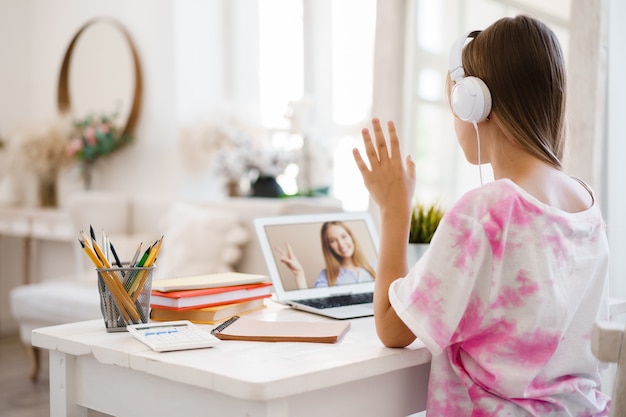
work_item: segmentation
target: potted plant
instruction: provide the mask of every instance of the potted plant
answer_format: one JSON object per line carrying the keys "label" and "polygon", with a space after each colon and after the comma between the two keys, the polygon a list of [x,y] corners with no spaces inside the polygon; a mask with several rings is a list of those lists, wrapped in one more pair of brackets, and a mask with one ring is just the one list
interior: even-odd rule
{"label": "potted plant", "polygon": [[445,212],[439,205],[435,204],[427,206],[419,203],[414,205],[412,210],[410,227],[408,251],[407,256],[409,267],[413,266],[421,257],[428,247],[435,232]]}

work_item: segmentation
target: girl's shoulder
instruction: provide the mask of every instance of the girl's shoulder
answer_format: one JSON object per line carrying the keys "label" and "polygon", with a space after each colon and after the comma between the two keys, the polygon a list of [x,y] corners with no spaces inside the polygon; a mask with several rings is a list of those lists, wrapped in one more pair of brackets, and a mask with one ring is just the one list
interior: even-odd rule
{"label": "girl's shoulder", "polygon": [[469,191],[462,196],[446,214],[451,216],[472,218],[479,222],[495,223],[503,225],[511,221],[515,223],[526,223],[532,218],[547,218],[562,224],[583,222],[596,224],[602,222],[601,213],[596,204],[587,210],[574,213],[565,212],[541,202],[509,179],[499,179]]}
{"label": "girl's shoulder", "polygon": [[515,205],[536,205],[530,200],[528,195],[522,189],[509,179],[500,179],[486,184],[466,192],[453,206],[449,212],[454,213],[480,217],[496,208],[502,209]]}

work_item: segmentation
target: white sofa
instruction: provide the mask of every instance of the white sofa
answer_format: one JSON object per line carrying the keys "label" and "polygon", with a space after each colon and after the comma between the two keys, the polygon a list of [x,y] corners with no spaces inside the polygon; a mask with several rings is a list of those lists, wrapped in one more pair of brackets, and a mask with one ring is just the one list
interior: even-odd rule
{"label": "white sofa", "polygon": [[[98,236],[103,229],[123,261],[128,261],[141,241],[145,247],[160,237],[164,236],[162,249],[156,263],[154,279],[175,276],[233,270],[241,272],[268,274],[253,224],[256,217],[324,212],[342,211],[340,203],[333,199],[292,198],[285,199],[237,198],[218,201],[174,201],[156,197],[144,196],[127,197],[116,193],[100,192],[86,192],[71,198],[68,207],[77,236],[82,229],[88,234],[90,224]],[[102,318],[96,273],[77,241],[75,254],[78,273],[62,279],[46,280],[44,276],[41,283],[20,286],[12,290],[10,296],[12,314],[18,323],[21,341],[27,346],[32,359],[31,378],[37,379],[39,354],[31,345],[31,333],[33,329],[60,324]]]}

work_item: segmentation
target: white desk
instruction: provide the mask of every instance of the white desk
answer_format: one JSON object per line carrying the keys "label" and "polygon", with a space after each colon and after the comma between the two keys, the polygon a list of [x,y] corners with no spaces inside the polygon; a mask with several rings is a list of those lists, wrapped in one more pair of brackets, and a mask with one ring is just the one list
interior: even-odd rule
{"label": "white desk", "polygon": [[[324,416],[405,416],[423,410],[425,406],[430,359],[430,353],[418,342],[405,349],[384,348],[375,334],[373,318],[353,319],[350,331],[336,344],[224,341],[214,348],[163,353],[154,352],[125,333],[107,333],[102,320],[89,321],[38,329],[33,332],[33,345],[50,350],[50,388],[51,416],[87,416],[87,408],[118,416],[245,416],[249,417]],[[268,301],[268,308],[249,316],[266,320],[324,320],[324,318],[282,307]]]}

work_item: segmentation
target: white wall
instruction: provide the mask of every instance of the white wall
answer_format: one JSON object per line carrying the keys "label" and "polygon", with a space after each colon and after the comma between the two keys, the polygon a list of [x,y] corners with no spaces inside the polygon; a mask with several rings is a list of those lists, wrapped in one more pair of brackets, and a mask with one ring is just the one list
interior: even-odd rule
{"label": "white wall", "polygon": [[607,216],[607,223],[611,253],[610,262],[611,291],[613,296],[626,298],[626,231],[626,191],[624,187],[624,180],[626,176],[626,165],[624,161],[626,154],[626,127],[624,123],[624,109],[626,105],[626,81],[624,77],[624,68],[626,68],[626,29],[623,19],[626,15],[626,3],[622,0],[609,0],[608,25],[609,49],[608,71],[607,136],[608,140],[606,161],[607,165],[607,189],[605,201]]}
{"label": "white wall", "polygon": [[[126,193],[159,193],[177,195],[186,192],[196,192],[206,185],[208,197],[222,191],[203,182],[193,190],[184,189],[182,185],[189,180],[178,150],[178,126],[180,121],[186,122],[193,116],[209,111],[210,97],[218,96],[214,90],[220,86],[218,48],[221,40],[213,35],[218,32],[210,28],[220,22],[219,7],[221,0],[206,2],[175,2],[171,0],[93,0],[89,1],[77,0],[0,0],[0,54],[2,61],[0,68],[0,134],[5,134],[21,124],[47,120],[56,115],[56,90],[61,62],[68,44],[80,26],[92,17],[109,16],[118,20],[126,27],[134,41],[142,65],[143,87],[142,106],[135,132],[135,143],[104,160],[94,173],[94,188],[120,190]],[[61,205],[71,191],[82,188],[77,171],[65,172],[61,181]],[[190,45],[188,39],[207,40]],[[207,51],[197,51],[198,45],[207,46]],[[213,70],[218,75],[211,77]],[[207,57],[215,58],[211,63]]]}

